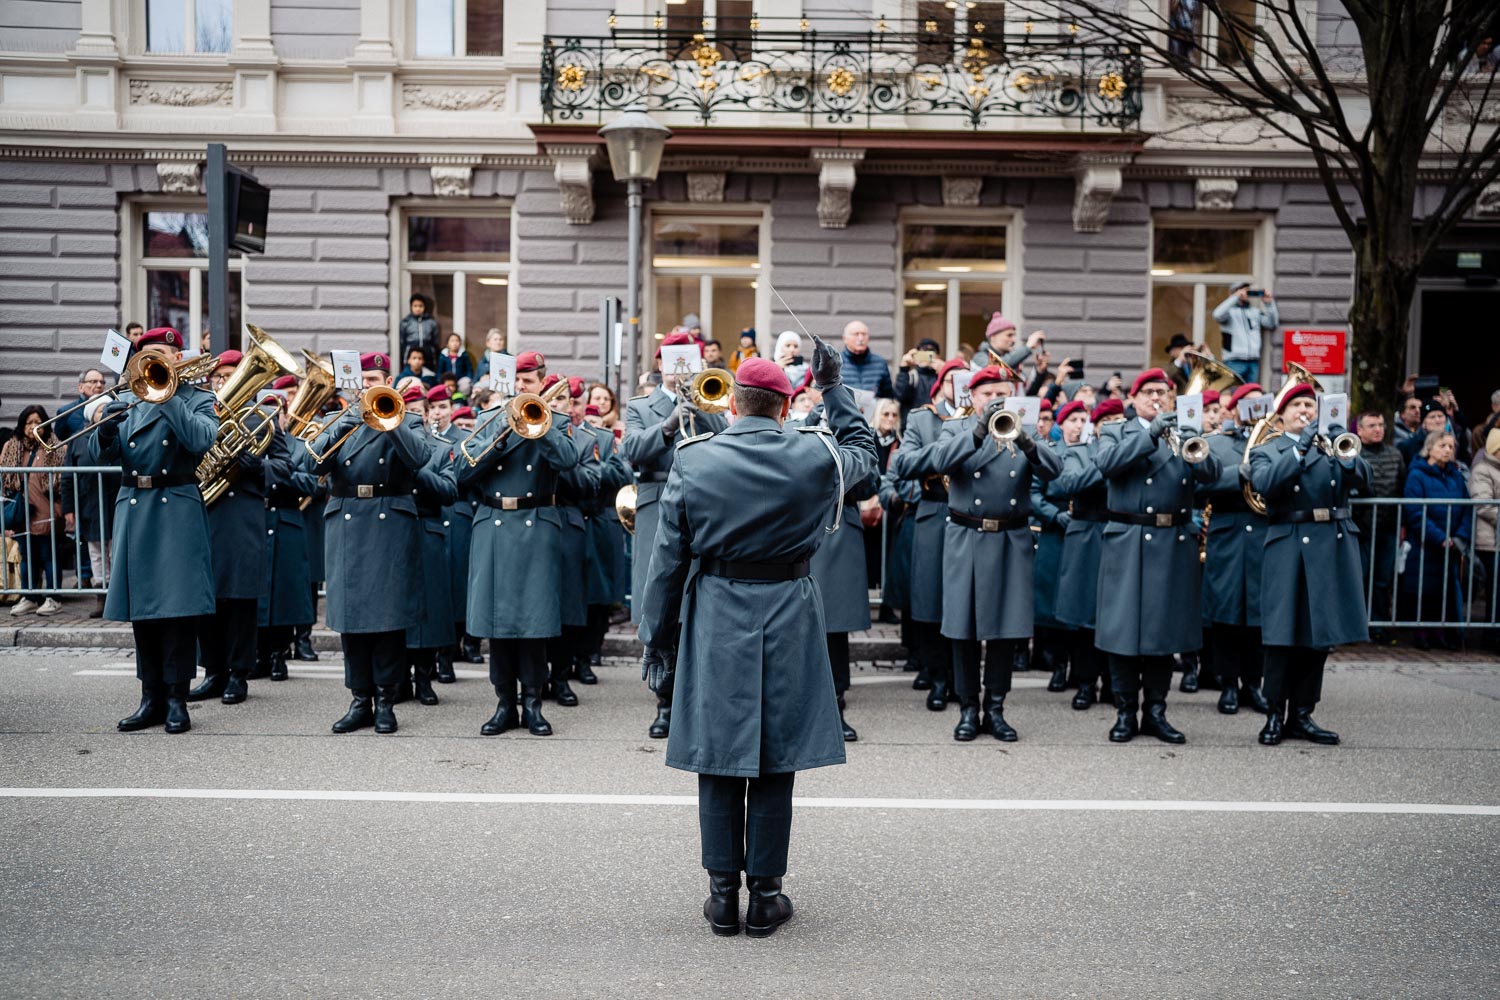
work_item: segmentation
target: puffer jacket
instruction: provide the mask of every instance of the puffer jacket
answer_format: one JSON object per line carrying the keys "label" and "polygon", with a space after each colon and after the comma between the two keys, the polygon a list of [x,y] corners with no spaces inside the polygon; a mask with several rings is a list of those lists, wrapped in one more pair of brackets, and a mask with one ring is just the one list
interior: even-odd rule
{"label": "puffer jacket", "polygon": [[[1482,450],[1475,458],[1471,471],[1469,483],[1469,494],[1472,499],[1500,500],[1500,462]],[[1500,507],[1493,505],[1477,505],[1473,508],[1474,520],[1474,546],[1478,551],[1497,551],[1497,527],[1500,523]]]}

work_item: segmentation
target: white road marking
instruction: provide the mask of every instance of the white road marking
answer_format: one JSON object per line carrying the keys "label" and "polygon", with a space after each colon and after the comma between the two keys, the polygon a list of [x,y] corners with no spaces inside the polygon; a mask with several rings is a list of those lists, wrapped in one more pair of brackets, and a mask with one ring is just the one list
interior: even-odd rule
{"label": "white road marking", "polygon": [[[989,799],[853,798],[825,797],[793,799],[799,808],[948,811],[1189,812],[1500,816],[1500,806],[1432,803],[1230,801],[1207,800]],[[562,793],[482,793],[315,789],[240,789],[57,787],[0,787],[0,798],[130,798],[240,800],[290,800],[466,804],[618,805],[641,806],[695,806],[698,797],[689,795]]]}

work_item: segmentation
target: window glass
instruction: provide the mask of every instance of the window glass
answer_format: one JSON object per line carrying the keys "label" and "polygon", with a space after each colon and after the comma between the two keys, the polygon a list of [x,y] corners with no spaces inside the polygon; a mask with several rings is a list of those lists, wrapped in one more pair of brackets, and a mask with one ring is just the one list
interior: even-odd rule
{"label": "window glass", "polygon": [[759,258],[759,222],[710,223],[686,220],[663,216],[656,219],[654,225],[654,266],[658,268],[746,267],[755,265]]}
{"label": "window glass", "polygon": [[904,341],[901,353],[915,348],[921,340],[930,338],[943,346],[947,341],[946,321],[947,283],[943,281],[925,282],[906,281],[904,287],[903,307],[904,311]]}
{"label": "window glass", "polygon": [[232,0],[195,0],[195,51],[201,53],[226,53],[230,51],[233,37],[233,13]]}
{"label": "window glass", "polygon": [[469,56],[503,56],[503,0],[468,0],[466,7],[466,51]]}
{"label": "window glass", "polygon": [[[701,298],[700,294],[701,278],[696,275],[658,275],[655,280],[655,303],[654,314],[658,328],[655,333],[664,334],[689,314],[701,315],[700,304]],[[654,353],[654,348],[648,344],[646,348]]]}
{"label": "window glass", "polygon": [[[454,283],[452,274],[412,274],[410,281],[410,295],[425,295],[428,300],[430,314],[438,323],[438,341],[440,349],[447,333],[455,329]],[[410,311],[409,297],[402,311],[404,315]],[[398,370],[404,363],[405,359],[401,358],[396,366]]]}
{"label": "window glass", "polygon": [[1006,228],[1001,226],[908,225],[903,229],[903,266],[905,270],[957,274],[980,272],[1003,273],[1006,269]]}
{"label": "window glass", "polygon": [[1225,65],[1236,65],[1242,63],[1246,55],[1253,55],[1254,47],[1251,31],[1256,19],[1256,0],[1218,0],[1216,11],[1218,16],[1217,49],[1218,61]]}
{"label": "window glass", "polygon": [[[719,339],[721,343],[737,334],[740,330],[755,326],[757,281],[751,278],[716,276],[712,280],[712,312],[704,326],[706,339]],[[712,335],[707,334],[710,329],[718,332]]]}
{"label": "window glass", "polygon": [[241,309],[241,273],[237,271],[230,271],[228,284],[229,300],[229,320],[231,329],[235,331],[236,337],[230,340],[214,336],[211,327],[208,303],[208,279],[206,270],[199,270],[202,305],[199,322],[200,344],[206,343],[211,351],[224,351],[232,346],[243,347],[237,340],[242,334]]}
{"label": "window glass", "polygon": [[468,274],[466,278],[465,319],[464,335],[466,348],[477,366],[485,351],[485,340],[490,329],[497,329],[508,337],[507,307],[509,286],[509,276]]}
{"label": "window glass", "polygon": [[186,9],[184,0],[147,0],[146,7],[147,35],[147,50],[154,53],[182,53],[186,51]]}
{"label": "window glass", "polygon": [[941,65],[951,63],[954,53],[955,11],[956,4],[952,6],[942,0],[921,0],[917,3],[918,33],[917,62]]}
{"label": "window glass", "polygon": [[414,215],[408,217],[408,259],[414,261],[474,261],[496,263],[510,261],[510,218],[505,215],[483,216],[452,216]]}
{"label": "window glass", "polygon": [[146,274],[146,314],[143,322],[147,329],[163,326],[171,327],[180,331],[187,331],[191,325],[191,273],[187,270],[169,270],[147,269]]}
{"label": "window glass", "polygon": [[454,34],[454,0],[415,0],[416,56],[421,57],[453,56]]}
{"label": "window glass", "polygon": [[142,230],[144,239],[142,254],[148,258],[183,258],[206,257],[208,252],[207,213],[193,213],[149,211],[144,213]]}
{"label": "window glass", "polygon": [[1254,234],[1253,229],[1158,227],[1154,232],[1153,276],[1169,276],[1173,274],[1222,273],[1249,273],[1252,269]]}
{"label": "window glass", "polygon": [[984,334],[993,313],[1003,311],[1003,286],[998,284],[984,284],[961,280],[959,288],[958,340],[960,344],[965,344],[978,349],[985,339]]}

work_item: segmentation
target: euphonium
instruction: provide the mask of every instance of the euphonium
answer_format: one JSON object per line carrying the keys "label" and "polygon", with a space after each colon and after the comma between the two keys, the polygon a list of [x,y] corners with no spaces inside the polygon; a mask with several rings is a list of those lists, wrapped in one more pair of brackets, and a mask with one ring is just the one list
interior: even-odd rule
{"label": "euphonium", "polygon": [[276,414],[262,409],[256,399],[264,387],[285,373],[303,377],[302,366],[258,326],[244,324],[251,343],[241,361],[216,394],[215,408],[220,420],[219,434],[215,443],[200,460],[196,473],[205,504],[211,506],[228,490],[238,476],[238,461],[243,454],[263,455],[274,437]]}
{"label": "euphonium", "polygon": [[[1310,384],[1316,393],[1322,391],[1321,383],[1303,366],[1293,362],[1287,362],[1290,374],[1287,380],[1274,396],[1271,414],[1256,421],[1252,429],[1243,454],[1243,462],[1248,463],[1251,452],[1283,433],[1281,429],[1281,419],[1277,412],[1290,389],[1300,384]],[[1264,515],[1268,511],[1264,499],[1252,489],[1251,484],[1247,482],[1242,488],[1247,505],[1257,514]]]}
{"label": "euphonium", "polygon": [[1195,395],[1211,389],[1226,395],[1245,381],[1239,375],[1220,362],[1204,354],[1190,350],[1184,350],[1183,355],[1189,358],[1193,365],[1193,371],[1188,384],[1181,395]]}
{"label": "euphonium", "polygon": [[617,492],[615,499],[615,509],[621,523],[628,533],[634,534],[638,493],[637,485],[632,483],[624,486]]}

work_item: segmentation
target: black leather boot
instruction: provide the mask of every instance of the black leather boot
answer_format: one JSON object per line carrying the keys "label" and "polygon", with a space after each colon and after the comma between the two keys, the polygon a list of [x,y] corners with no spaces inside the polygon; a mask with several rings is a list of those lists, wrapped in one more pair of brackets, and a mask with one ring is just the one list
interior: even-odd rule
{"label": "black leather boot", "polygon": [[843,738],[844,742],[856,742],[858,739],[857,731],[847,722],[844,715],[846,708],[844,696],[840,695],[837,700]]}
{"label": "black leather boot", "polygon": [[167,703],[164,695],[150,690],[143,690],[141,701],[135,712],[118,722],[117,729],[122,732],[136,731],[161,725],[165,722],[167,713]]}
{"label": "black leather boot", "polygon": [[758,938],[768,937],[793,916],[794,908],[789,898],[782,893],[782,877],[750,876],[747,881],[750,895],[745,922],[745,930],[748,936]]}
{"label": "black leather boot", "polygon": [[657,714],[655,719],[648,729],[648,736],[653,739],[666,739],[670,733],[671,703],[658,697]]}
{"label": "black leather boot", "polygon": [[1248,706],[1254,711],[1261,714],[1267,714],[1270,710],[1269,706],[1258,685],[1254,686],[1241,684],[1239,691],[1239,698],[1242,703]]}
{"label": "black leather boot", "polygon": [[472,664],[484,664],[485,659],[481,652],[480,640],[476,637],[465,634],[461,645],[463,661]]}
{"label": "black leather boot", "polygon": [[272,681],[286,681],[289,677],[286,652],[279,650],[271,654],[269,678]]}
{"label": "black leather boot", "polygon": [[1145,707],[1139,731],[1144,735],[1153,736],[1162,741],[1171,744],[1182,744],[1186,742],[1186,737],[1169,723],[1165,716],[1165,705],[1161,703],[1148,703]]}
{"label": "black leather boot", "polygon": [[450,647],[442,647],[437,650],[437,660],[436,679],[438,683],[450,684],[456,681],[453,664],[453,657],[454,649]]}
{"label": "black leather boot", "polygon": [[581,684],[588,685],[594,685],[598,684],[598,679],[592,668],[593,656],[586,657],[580,656],[575,658],[574,665],[574,673]]}
{"label": "black leather boot", "polygon": [[710,924],[714,934],[720,936],[734,936],[740,933],[741,927],[739,912],[740,873],[710,871],[710,894],[703,907],[704,917]]}
{"label": "black leather boot", "polygon": [[1076,710],[1086,710],[1094,704],[1096,700],[1094,684],[1090,681],[1079,685],[1078,690],[1071,702],[1072,708]]}
{"label": "black leather boot", "polygon": [[1124,743],[1131,741],[1139,732],[1137,720],[1137,706],[1135,702],[1116,699],[1117,717],[1116,723],[1109,731],[1108,737],[1111,742]]}
{"label": "black leather boot", "polygon": [[248,675],[247,679],[268,679],[271,674],[271,657],[268,655],[262,658],[258,656],[253,667]]}
{"label": "black leather boot", "polygon": [[499,697],[494,716],[480,727],[482,735],[496,735],[519,726],[519,720],[513,699],[503,694]]}
{"label": "black leather boot", "polygon": [[165,732],[169,734],[187,733],[191,728],[191,723],[185,699],[180,695],[169,694],[166,702],[167,708],[165,720]]}
{"label": "black leather boot", "polygon": [[1019,739],[1017,732],[1008,724],[1003,715],[1005,695],[991,696],[986,699],[985,709],[986,719],[982,728],[991,734],[996,739],[1003,742],[1015,742]]}
{"label": "black leather boot", "polygon": [[227,705],[240,703],[246,700],[248,693],[248,678],[233,673],[227,681],[221,697],[221,702]]}
{"label": "black leather boot", "polygon": [[1023,672],[1029,670],[1031,666],[1031,656],[1029,646],[1023,641],[1017,644],[1015,655],[1013,669],[1014,672]]}
{"label": "black leather boot", "polygon": [[378,686],[376,694],[374,708],[374,729],[377,734],[394,734],[398,729],[398,725],[394,710],[396,700],[397,686]]}
{"label": "black leather boot", "polygon": [[222,697],[229,680],[228,672],[223,673],[207,674],[199,684],[190,690],[186,696],[186,700],[190,702],[205,701]]}
{"label": "black leather boot", "polygon": [[1289,714],[1283,732],[1283,739],[1303,739],[1322,745],[1337,745],[1340,741],[1338,734],[1320,727],[1311,717],[1312,706],[1294,708]]}
{"label": "black leather boot", "polygon": [[1047,690],[1055,693],[1067,690],[1069,685],[1067,678],[1068,668],[1065,662],[1056,662],[1053,667]]}
{"label": "black leather boot", "polygon": [[945,711],[948,700],[947,683],[945,679],[933,679],[926,701],[926,706],[930,711],[940,712]]}
{"label": "black leather boot", "polygon": [[294,646],[294,658],[300,661],[314,662],[320,659],[311,642],[311,625],[305,625],[296,627]]}
{"label": "black leather boot", "polygon": [[974,741],[980,731],[980,714],[978,705],[960,705],[960,719],[954,730],[953,737],[955,741],[964,742]]}
{"label": "black leather boot", "polygon": [[432,686],[435,669],[433,663],[429,661],[415,664],[415,691],[418,702],[426,707],[439,704],[439,699]]}
{"label": "black leather boot", "polygon": [[558,705],[565,707],[576,707],[579,703],[578,695],[572,690],[567,676],[571,664],[559,663],[552,668],[552,687],[553,695]]}
{"label": "black leather boot", "polygon": [[374,722],[374,716],[371,695],[355,693],[348,710],[344,716],[333,724],[332,731],[340,734],[347,733],[372,726]]}
{"label": "black leather boot", "polygon": [[541,700],[536,691],[527,690],[523,692],[522,707],[522,721],[532,736],[549,736],[553,734],[553,729],[541,712]]}
{"label": "black leather boot", "polygon": [[913,680],[912,687],[915,690],[923,691],[932,689],[932,681],[925,667],[919,667]]}
{"label": "black leather boot", "polygon": [[1218,701],[1217,708],[1220,713],[1228,715],[1238,714],[1239,706],[1239,693],[1237,685],[1231,684],[1223,687]]}
{"label": "black leather boot", "polygon": [[1183,653],[1181,659],[1183,674],[1178,689],[1183,693],[1196,693],[1199,689],[1199,659],[1196,653]]}
{"label": "black leather boot", "polygon": [[1284,705],[1271,705],[1267,714],[1267,721],[1257,739],[1262,745],[1273,746],[1281,744],[1284,733],[1283,717]]}

